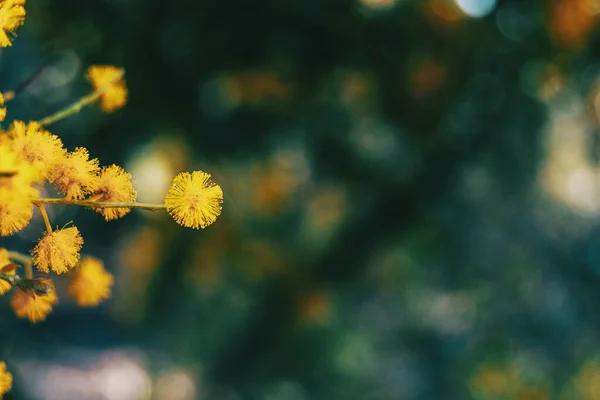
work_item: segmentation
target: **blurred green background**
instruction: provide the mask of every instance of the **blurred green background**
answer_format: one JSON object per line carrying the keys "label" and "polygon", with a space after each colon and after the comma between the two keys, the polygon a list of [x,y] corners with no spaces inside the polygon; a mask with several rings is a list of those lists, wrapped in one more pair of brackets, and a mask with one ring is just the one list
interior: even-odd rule
{"label": "blurred green background", "polygon": [[[161,202],[173,176],[184,170],[207,170],[224,189],[223,215],[202,232],[179,227],[164,213],[136,212],[110,224],[89,210],[57,206],[50,210],[53,225],[75,221],[85,240],[83,253],[101,258],[116,278],[112,299],[96,309],[79,309],[65,294],[65,281],[57,280],[60,303],[45,322],[34,325],[14,317],[7,300],[0,302],[0,355],[15,376],[15,386],[6,399],[208,400],[417,399],[600,399],[600,3],[594,0],[289,0],[276,1],[29,0],[26,22],[13,46],[0,52],[0,90],[9,90],[44,69],[8,107],[8,119],[37,120],[65,106],[90,91],[84,73],[91,64],[111,64],[125,68],[129,99],[125,108],[105,115],[96,106],[49,127],[70,149],[84,145],[104,166],[115,162],[134,174],[140,202]],[[0,246],[27,252],[44,229],[38,215],[31,226],[13,237],[0,239]]]}

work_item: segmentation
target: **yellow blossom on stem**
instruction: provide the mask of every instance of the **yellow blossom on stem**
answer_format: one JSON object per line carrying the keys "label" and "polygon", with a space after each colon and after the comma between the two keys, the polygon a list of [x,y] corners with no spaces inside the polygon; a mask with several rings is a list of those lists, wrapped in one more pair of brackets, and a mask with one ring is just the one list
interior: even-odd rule
{"label": "yellow blossom on stem", "polygon": [[[130,174],[126,172],[120,167],[116,165],[102,168],[99,178],[99,182],[96,189],[87,200],[101,202],[131,202],[136,200],[136,194]],[[107,222],[108,221],[120,218],[130,212],[131,208],[97,208],[94,210],[103,215]]]}
{"label": "yellow blossom on stem", "polygon": [[68,289],[69,295],[75,298],[78,305],[83,307],[90,306],[97,306],[101,301],[109,298],[111,294],[111,287],[114,283],[114,279],[112,275],[104,269],[103,263],[98,259],[91,257],[85,257],[74,271]]}
{"label": "yellow blossom on stem", "polygon": [[39,271],[47,273],[51,268],[56,274],[61,274],[67,272],[75,266],[79,260],[80,256],[79,252],[83,244],[83,240],[76,226],[62,229],[51,232],[46,232],[32,251],[33,264],[37,267]]}
{"label": "yellow blossom on stem", "polygon": [[[4,248],[0,248],[0,272],[1,272],[7,275],[14,276],[17,272],[13,269],[7,271],[3,270],[3,267],[11,264],[11,260],[10,260],[8,251]],[[9,291],[13,286],[8,282],[6,280],[0,279],[0,295],[2,295]]]}
{"label": "yellow blossom on stem", "polygon": [[12,140],[14,150],[28,163],[38,170],[41,176],[48,177],[51,167],[61,162],[65,162],[65,158],[67,154],[59,137],[43,129],[41,125],[33,120],[26,125],[23,121],[14,121],[8,133]]}
{"label": "yellow blossom on stem", "polygon": [[183,226],[197,229],[206,227],[212,224],[220,214],[222,209],[223,193],[221,187],[210,180],[211,175],[202,171],[195,171],[191,173],[185,172],[181,173],[175,177],[172,184],[165,197],[165,205],[167,210],[177,223]]}
{"label": "yellow blossom on stem", "polygon": [[33,208],[32,199],[38,196],[38,191],[31,186],[37,179],[37,175],[34,169],[29,165],[21,161],[18,155],[11,147],[11,142],[6,140],[6,136],[1,136],[4,138],[0,143],[0,236],[5,236],[10,235],[22,229],[29,224],[33,214]]}
{"label": "yellow blossom on stem", "polygon": [[14,36],[14,30],[20,26],[23,25],[26,13],[24,6],[26,0],[2,0],[0,3],[0,47],[9,47],[12,43],[12,39],[9,35],[10,32]]}
{"label": "yellow blossom on stem", "polygon": [[49,172],[49,180],[57,186],[65,195],[66,199],[80,199],[97,188],[98,181],[99,164],[98,159],[89,159],[89,154],[87,149],[79,147],[54,165]]}
{"label": "yellow blossom on stem", "polygon": [[44,320],[45,318],[52,310],[53,305],[59,303],[53,286],[50,280],[46,280],[47,284],[50,289],[47,293],[43,295],[34,293],[30,291],[26,292],[20,289],[17,290],[11,301],[11,305],[16,315],[20,318],[27,318],[33,323]]}
{"label": "yellow blossom on stem", "polygon": [[12,386],[12,381],[13,379],[11,374],[7,371],[5,362],[0,362],[0,398],[11,390]]}
{"label": "yellow blossom on stem", "polygon": [[[106,112],[111,112],[121,107],[126,103],[127,97],[127,88],[126,90],[124,79],[120,79],[120,80],[111,85],[101,96],[101,107]],[[88,68],[87,79],[92,83],[94,90],[98,90],[109,84],[115,79],[117,74],[121,73],[119,69],[114,66],[104,66],[96,65]]]}

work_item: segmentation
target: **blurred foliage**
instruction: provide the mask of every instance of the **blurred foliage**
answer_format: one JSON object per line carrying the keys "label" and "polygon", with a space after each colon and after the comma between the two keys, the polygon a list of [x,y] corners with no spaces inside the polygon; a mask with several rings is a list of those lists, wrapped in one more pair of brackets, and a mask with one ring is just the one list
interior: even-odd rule
{"label": "blurred foliage", "polygon": [[[114,299],[93,313],[84,313],[64,301],[42,326],[30,326],[7,316],[11,313],[2,303],[2,349],[9,366],[32,362],[74,363],[62,350],[75,348],[107,350],[128,346],[143,350],[142,362],[155,383],[155,398],[176,398],[164,382],[188,382],[183,374],[164,375],[169,368],[184,368],[193,378],[201,399],[599,399],[597,351],[600,335],[600,257],[599,104],[598,4],[593,0],[479,1],[491,5],[489,14],[475,19],[463,11],[476,0],[303,0],[236,2],[181,0],[171,5],[159,0],[49,0],[28,4],[28,20],[13,48],[1,53],[1,85],[11,88],[46,65],[45,72],[13,106],[18,117],[39,118],[86,92],[76,74],[94,62],[123,66],[131,96],[125,109],[109,116],[88,109],[52,129],[68,143],[85,145],[103,161],[125,163],[140,186],[140,201],[160,199],[172,174],[197,168],[209,171],[225,191],[224,214],[216,224],[199,233],[177,228],[165,215],[139,213],[108,225],[86,210],[78,211],[87,252],[101,256],[118,278]],[[21,236],[0,241],[17,245],[36,239],[26,230]],[[56,217],[67,222],[74,212],[58,209]],[[15,391],[27,387],[24,371]]]}

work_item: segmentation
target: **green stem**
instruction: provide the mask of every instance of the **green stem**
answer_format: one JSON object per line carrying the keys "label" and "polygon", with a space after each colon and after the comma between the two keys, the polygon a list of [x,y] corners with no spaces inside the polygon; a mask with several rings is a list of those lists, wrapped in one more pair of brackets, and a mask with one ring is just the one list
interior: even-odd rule
{"label": "green stem", "polygon": [[76,113],[80,111],[84,107],[94,102],[108,90],[113,85],[123,78],[125,71],[121,69],[109,83],[88,95],[81,98],[81,99],[67,107],[57,112],[38,121],[39,125],[45,126],[49,125]]}
{"label": "green stem", "polygon": [[10,275],[2,273],[0,273],[0,279],[7,281],[9,283],[14,286],[14,285],[18,283],[21,279],[18,275]]}
{"label": "green stem", "polygon": [[38,208],[43,219],[46,227],[46,229],[49,234],[53,232],[50,223],[48,215],[43,204],[41,203],[35,203]]}
{"label": "green stem", "polygon": [[27,279],[31,279],[33,278],[33,274],[32,261],[31,257],[21,253],[14,251],[9,251],[8,254],[9,258],[19,263],[23,264],[23,265],[25,269],[25,275]]}
{"label": "green stem", "polygon": [[50,204],[55,204],[72,205],[95,208],[135,208],[153,211],[166,209],[164,204],[163,204],[132,202],[102,202],[87,200],[78,200],[62,198],[40,198],[33,201],[33,203],[37,205]]}

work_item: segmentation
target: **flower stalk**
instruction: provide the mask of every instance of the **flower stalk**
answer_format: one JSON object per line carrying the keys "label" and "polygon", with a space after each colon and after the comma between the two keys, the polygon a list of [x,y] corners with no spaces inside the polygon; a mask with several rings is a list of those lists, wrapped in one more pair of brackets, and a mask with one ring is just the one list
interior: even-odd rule
{"label": "flower stalk", "polygon": [[114,77],[105,85],[99,88],[90,94],[83,97],[74,103],[59,111],[38,121],[41,126],[47,126],[63,119],[79,112],[84,107],[93,103],[97,100],[114,85],[123,78],[125,71],[122,69],[118,69]]}
{"label": "flower stalk", "polygon": [[33,201],[33,203],[37,205],[52,204],[73,205],[94,208],[134,208],[152,211],[161,210],[165,209],[165,205],[156,203],[128,202],[105,202],[86,200],[79,200],[63,198],[40,198]]}

